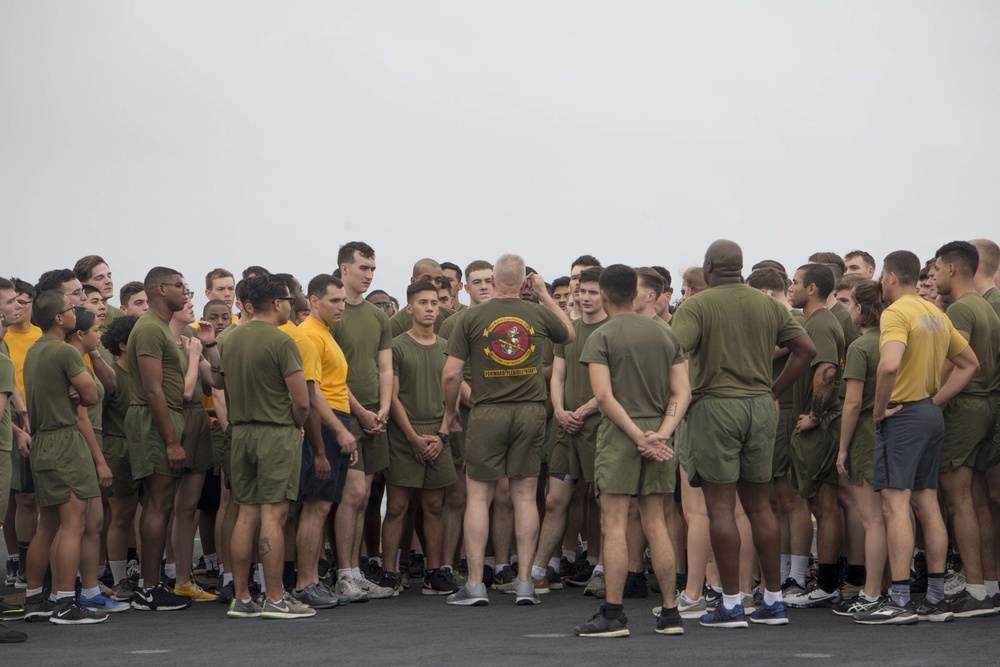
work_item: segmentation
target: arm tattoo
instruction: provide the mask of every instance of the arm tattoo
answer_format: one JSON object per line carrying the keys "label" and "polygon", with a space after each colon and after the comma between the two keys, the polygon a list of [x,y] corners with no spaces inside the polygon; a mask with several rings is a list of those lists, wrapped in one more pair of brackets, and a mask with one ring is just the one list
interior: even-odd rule
{"label": "arm tattoo", "polygon": [[264,556],[272,552],[272,548],[267,537],[261,537],[259,541],[258,551],[260,556]]}
{"label": "arm tattoo", "polygon": [[666,416],[676,416],[677,412],[677,402],[672,401],[668,404],[666,412]]}
{"label": "arm tattoo", "polygon": [[831,364],[825,364],[821,371],[814,378],[813,394],[814,394],[811,411],[813,418],[819,421],[829,406],[836,390],[836,376],[837,370],[835,366]]}

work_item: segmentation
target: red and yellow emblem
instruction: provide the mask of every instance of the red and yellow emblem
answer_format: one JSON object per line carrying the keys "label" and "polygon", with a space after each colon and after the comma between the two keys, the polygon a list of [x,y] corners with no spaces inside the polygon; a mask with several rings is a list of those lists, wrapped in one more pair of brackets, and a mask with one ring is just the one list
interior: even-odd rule
{"label": "red and yellow emblem", "polygon": [[531,341],[531,337],[535,330],[522,319],[515,317],[503,317],[494,321],[484,331],[483,336],[488,339],[487,345],[483,350],[485,354],[498,363],[507,366],[517,366],[528,360],[535,350],[535,346]]}

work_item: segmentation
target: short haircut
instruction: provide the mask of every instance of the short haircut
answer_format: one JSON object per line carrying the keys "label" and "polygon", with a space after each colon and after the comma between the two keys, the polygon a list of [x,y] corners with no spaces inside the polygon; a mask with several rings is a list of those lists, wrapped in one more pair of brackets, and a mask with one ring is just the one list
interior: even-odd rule
{"label": "short haircut", "polygon": [[67,339],[71,335],[78,332],[85,332],[92,328],[96,322],[96,315],[85,308],[77,306],[74,309],[76,319],[74,328],[66,334]]}
{"label": "short haircut", "polygon": [[458,281],[461,281],[463,274],[461,268],[457,264],[450,262],[441,262],[440,265],[442,270],[446,270],[454,272],[457,277]]}
{"label": "short haircut", "polygon": [[399,309],[399,304],[398,300],[394,297],[390,295],[389,298],[395,310],[398,311]]}
{"label": "short haircut", "polygon": [[922,282],[928,279],[928,273],[926,269],[927,268],[922,268],[919,273],[918,277],[918,281]]}
{"label": "short haircut", "polygon": [[0,290],[10,290],[15,291],[15,284],[11,281],[5,278],[0,277]]}
{"label": "short haircut", "polygon": [[798,270],[803,272],[803,281],[802,286],[807,287],[810,285],[816,285],[819,299],[826,299],[834,289],[835,283],[833,271],[828,265],[820,263],[811,263],[801,266]]}
{"label": "short haircut", "polygon": [[249,300],[255,312],[261,313],[273,310],[273,300],[290,295],[290,291],[284,279],[274,275],[265,275],[263,276],[255,276],[246,280]]}
{"label": "short haircut", "polygon": [[243,279],[247,279],[249,277],[256,276],[269,275],[270,273],[267,269],[261,266],[252,265],[244,269],[241,275]]}
{"label": "short haircut", "polygon": [[44,331],[48,330],[53,326],[55,318],[60,312],[65,311],[66,296],[60,291],[49,289],[41,292],[35,297],[32,313],[32,317],[36,325]]}
{"label": "short haircut", "polygon": [[637,273],[633,268],[622,264],[614,264],[607,267],[600,273],[599,286],[605,297],[612,304],[618,306],[630,305],[635,298],[638,281]]}
{"label": "short haircut", "polygon": [[203,308],[203,317],[207,314],[208,310],[213,307],[220,306],[228,310],[228,306],[226,305],[225,301],[218,299],[212,299],[207,302]]}
{"label": "short haircut", "polygon": [[851,290],[858,284],[868,279],[867,277],[859,274],[845,274],[835,288],[836,292],[844,289]]}
{"label": "short haircut", "polygon": [[917,282],[921,267],[919,259],[912,251],[900,250],[889,253],[883,261],[883,270],[887,273],[895,274],[901,284],[913,285]]}
{"label": "short haircut", "polygon": [[493,271],[493,264],[484,260],[474,260],[465,268],[464,279],[467,282],[471,273],[475,271],[488,270]]}
{"label": "short haircut", "polygon": [[36,295],[36,292],[33,285],[17,277],[12,277],[10,281],[14,284],[14,288],[17,294],[26,294],[29,298],[34,299]]}
{"label": "short haircut", "polygon": [[301,287],[301,283],[291,274],[287,273],[276,273],[271,275],[273,275],[283,281],[288,289],[290,294],[294,293],[294,288],[297,286]]}
{"label": "short haircut", "polygon": [[61,291],[62,285],[77,279],[76,274],[69,269],[56,269],[43,273],[40,277],[38,282],[35,286],[36,295],[44,291],[55,290]]}
{"label": "short haircut", "polygon": [[786,275],[780,270],[773,268],[768,267],[755,269],[747,278],[746,284],[754,289],[763,290],[767,290],[778,293],[786,294],[788,285]]}
{"label": "short haircut", "polygon": [[994,276],[1000,268],[1000,246],[996,243],[987,239],[972,239],[969,242],[976,247],[979,254],[979,266],[983,273],[988,277]]}
{"label": "short haircut", "polygon": [[494,266],[494,278],[498,286],[505,286],[515,288],[520,287],[526,276],[526,269],[523,258],[516,254],[507,253],[500,256]]}
{"label": "short haircut", "polygon": [[123,316],[114,320],[108,325],[107,330],[101,335],[101,343],[113,356],[120,356],[121,352],[121,345],[126,345],[130,334],[138,319],[136,316]]}
{"label": "short haircut", "polygon": [[436,267],[441,270],[441,265],[435,260],[431,258],[421,258],[413,265],[412,272],[412,277],[417,278],[423,273],[422,269],[426,267]]}
{"label": "short haircut", "polygon": [[701,267],[690,267],[683,272],[683,283],[694,289],[697,293],[708,288],[708,286],[704,276],[704,269]]}
{"label": "short haircut", "polygon": [[83,288],[84,294],[90,295],[94,293],[101,294],[101,290],[94,286],[89,284],[83,284]]}
{"label": "short haircut", "polygon": [[775,269],[787,277],[787,271],[784,265],[775,260],[766,259],[758,262],[751,267],[751,272],[761,269],[768,268]]}
{"label": "short haircut", "polygon": [[340,246],[338,251],[337,262],[338,267],[344,264],[353,264],[355,260],[355,252],[359,253],[363,258],[370,259],[374,259],[375,253],[371,246],[363,242],[357,241],[353,241]]}
{"label": "short haircut", "polygon": [[840,279],[846,271],[846,265],[843,259],[838,254],[831,252],[817,252],[810,256],[808,260],[811,263],[823,264],[829,267],[833,273],[834,277],[834,284],[838,283]]}
{"label": "short haircut", "polygon": [[568,287],[571,279],[567,276],[563,276],[553,280],[551,284],[553,290],[563,287]]}
{"label": "short haircut", "polygon": [[[656,300],[664,293],[664,282],[662,276],[654,269],[650,267],[641,267],[634,270],[637,275],[638,285],[645,289],[654,290]],[[591,268],[581,272],[580,282],[584,282],[584,274],[592,270]]]}
{"label": "short haircut", "polygon": [[656,265],[650,267],[660,275],[664,282],[664,291],[670,291],[672,283],[672,277],[670,271],[664,267]]}
{"label": "short haircut", "polygon": [[869,326],[879,326],[881,314],[885,307],[882,291],[881,284],[871,280],[865,279],[855,284],[851,291],[851,295],[860,308],[861,314],[858,326],[862,327]]}
{"label": "short haircut", "polygon": [[122,286],[119,291],[121,305],[128,305],[133,296],[146,290],[142,282],[135,281],[131,281]]}
{"label": "short haircut", "polygon": [[151,296],[155,291],[156,287],[165,280],[174,276],[181,276],[180,272],[171,268],[158,266],[151,269],[147,274],[143,282],[144,290],[147,291],[147,297]]}
{"label": "short haircut", "polygon": [[88,255],[76,261],[73,270],[77,278],[83,282],[90,279],[94,268],[101,264],[107,264],[103,258],[97,255]]}
{"label": "short haircut", "polygon": [[570,264],[571,268],[575,266],[596,267],[601,267],[600,261],[592,255],[582,255]]}
{"label": "short haircut", "polygon": [[979,261],[979,255],[978,251],[974,245],[966,241],[953,241],[939,248],[935,254],[935,258],[940,258],[943,262],[955,264],[966,278],[972,278],[978,269]]}
{"label": "short haircut", "polygon": [[248,303],[249,296],[247,282],[248,279],[240,279],[235,286],[236,299],[242,304]]}
{"label": "short haircut", "polygon": [[590,267],[581,271],[579,281],[580,283],[587,282],[599,282],[600,276],[603,269],[599,267]]}
{"label": "short haircut", "polygon": [[376,289],[369,292],[365,295],[365,300],[370,300],[371,297],[376,296],[383,295],[391,299],[390,295],[385,291],[380,289]]}
{"label": "short haircut", "polygon": [[877,266],[873,256],[866,251],[858,250],[853,250],[845,255],[845,271],[846,269],[846,261],[854,257],[860,257],[862,261],[873,269]]}
{"label": "short haircut", "polygon": [[329,286],[333,285],[334,287],[339,288],[343,287],[342,281],[331,274],[319,274],[311,279],[308,284],[307,291],[307,296],[321,298],[327,293]]}
{"label": "short haircut", "polygon": [[408,303],[412,303],[412,302],[417,294],[424,291],[432,291],[437,297],[439,289],[437,285],[428,281],[418,281],[409,285],[406,290],[406,298]]}
{"label": "short haircut", "polygon": [[[206,278],[206,290],[211,290],[213,287],[213,283],[216,279],[225,278],[234,278],[233,274],[229,271],[223,268],[216,268],[207,273]],[[259,267],[249,267],[252,268],[261,268]]]}

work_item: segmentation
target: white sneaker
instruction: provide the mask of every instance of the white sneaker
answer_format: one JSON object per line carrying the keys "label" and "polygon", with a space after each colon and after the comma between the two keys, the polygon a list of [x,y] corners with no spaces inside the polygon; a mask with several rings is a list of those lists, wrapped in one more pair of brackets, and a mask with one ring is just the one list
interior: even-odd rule
{"label": "white sneaker", "polygon": [[354,580],[361,591],[367,594],[368,598],[372,600],[377,599],[386,599],[394,596],[394,589],[380,586],[371,582],[363,577]]}
{"label": "white sneaker", "polygon": [[966,576],[961,572],[950,572],[945,578],[944,587],[945,597],[952,597],[965,590],[966,586]]}
{"label": "white sneaker", "polygon": [[830,593],[823,591],[817,584],[809,587],[803,592],[799,594],[784,596],[784,603],[786,607],[799,608],[808,608],[833,605],[841,601],[841,594],[839,588]]}
{"label": "white sneaker", "polygon": [[352,577],[346,576],[341,578],[337,581],[336,588],[337,595],[347,598],[349,602],[367,602],[369,598],[368,594],[361,589],[357,581]]}

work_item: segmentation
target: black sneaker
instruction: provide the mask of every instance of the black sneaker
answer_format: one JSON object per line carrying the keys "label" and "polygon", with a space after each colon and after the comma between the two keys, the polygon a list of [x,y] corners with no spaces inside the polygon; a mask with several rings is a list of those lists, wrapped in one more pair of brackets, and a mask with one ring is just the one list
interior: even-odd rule
{"label": "black sneaker", "polygon": [[662,608],[657,618],[656,627],[656,632],[660,634],[677,635],[684,634],[684,630],[681,617],[676,606],[669,608]]}
{"label": "black sneaker", "polygon": [[360,570],[363,577],[369,581],[377,584],[382,578],[385,572],[379,559],[373,558],[362,557],[360,561]]}
{"label": "black sneaker", "polygon": [[23,618],[26,622],[30,622],[44,620],[51,616],[54,606],[54,602],[49,600],[43,591],[41,593],[26,597],[25,610],[25,614]]}
{"label": "black sneaker", "polygon": [[235,596],[234,584],[231,580],[229,583],[217,589],[217,601],[222,604],[229,605]]}
{"label": "black sneaker", "polygon": [[107,620],[108,613],[86,608],[78,604],[74,598],[65,598],[58,601],[48,619],[50,623],[61,625],[80,625],[101,623]]}
{"label": "black sneaker", "polygon": [[564,588],[564,583],[558,572],[553,567],[549,566],[546,569],[546,573],[545,580],[550,590],[560,590]]}
{"label": "black sneaker", "polygon": [[173,611],[187,609],[191,603],[190,599],[175,595],[161,585],[148,589],[137,589],[131,603],[132,607],[138,610],[155,611]]}
{"label": "black sneaker", "polygon": [[713,611],[721,599],[722,593],[709,586],[704,587],[704,597],[706,601],[706,611],[709,612]]}
{"label": "black sneaker", "polygon": [[947,600],[948,608],[953,612],[955,617],[960,618],[968,618],[986,616],[991,616],[995,614],[991,598],[986,598],[978,600],[970,595],[967,590],[961,592]]}
{"label": "black sneaker", "polygon": [[15,585],[18,568],[18,561],[10,558],[8,558],[6,562],[6,574],[5,585],[8,587],[12,587]]}
{"label": "black sneaker", "polygon": [[892,603],[890,599],[886,598],[876,607],[868,611],[854,614],[854,622],[867,625],[906,625],[918,623],[915,604],[912,600],[902,607]]}
{"label": "black sneaker", "polygon": [[623,613],[617,619],[609,619],[604,615],[605,609],[605,605],[601,605],[598,612],[587,623],[574,627],[574,635],[582,637],[613,638],[618,637],[628,637],[630,633],[627,624],[627,618]]}
{"label": "black sneaker", "polygon": [[105,585],[109,589],[113,587],[116,583],[113,575],[109,568],[106,568],[102,574],[99,578],[99,582]]}
{"label": "black sneaker", "polygon": [[447,575],[440,569],[427,569],[423,578],[422,595],[448,595],[457,591],[458,589]]}
{"label": "black sneaker", "polygon": [[563,583],[568,586],[581,587],[586,587],[589,582],[594,569],[587,560],[578,560],[569,565],[569,571],[567,575],[563,577]]}
{"label": "black sneaker", "polygon": [[492,584],[493,589],[502,591],[504,587],[513,589],[513,582],[515,578],[515,574],[509,566],[505,566],[499,570],[495,571]]}
{"label": "black sneaker", "polygon": [[644,598],[648,597],[648,590],[646,577],[643,572],[628,572],[624,588],[623,598]]}
{"label": "black sneaker", "polygon": [[425,559],[423,554],[418,554],[411,550],[408,565],[408,570],[411,578],[422,578],[425,573]]}
{"label": "black sneaker", "polygon": [[854,614],[870,611],[879,605],[883,599],[880,598],[871,600],[859,594],[849,599],[843,600],[833,605],[832,609],[835,614],[842,616],[854,616]]}
{"label": "black sneaker", "polygon": [[393,597],[398,596],[403,589],[402,578],[401,573],[395,572],[383,572],[381,578],[375,583],[380,587],[390,589],[393,591]]}
{"label": "black sneaker", "polygon": [[27,640],[27,634],[19,631],[8,628],[0,623],[0,643],[19,643]]}
{"label": "black sneaker", "polygon": [[25,616],[25,609],[23,605],[15,604],[10,604],[0,599],[0,622],[22,620]]}
{"label": "black sneaker", "polygon": [[926,596],[918,599],[914,600],[915,610],[919,621],[934,622],[949,622],[954,620],[955,616],[953,612],[948,607],[947,603],[943,601],[935,604],[927,601]]}
{"label": "black sneaker", "polygon": [[[487,564],[484,564],[483,573],[483,582],[487,588],[491,588],[495,578],[494,568]],[[467,572],[467,567],[463,570],[459,570],[459,573],[463,575],[463,578],[467,580],[468,570]],[[465,559],[462,560],[463,564],[465,563]]]}
{"label": "black sneaker", "polygon": [[207,570],[206,561],[204,556],[200,556],[197,562],[194,566],[192,570],[192,575],[204,575]]}

